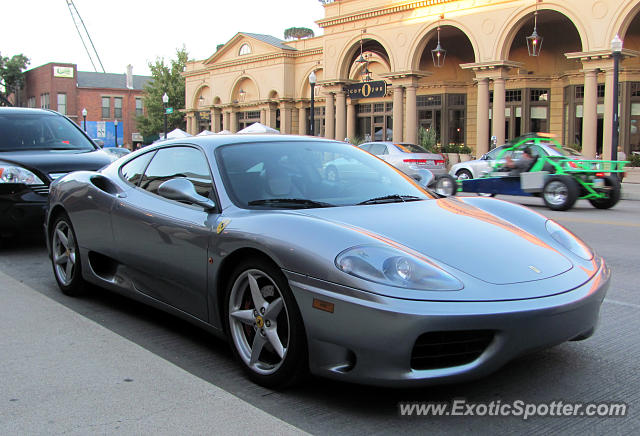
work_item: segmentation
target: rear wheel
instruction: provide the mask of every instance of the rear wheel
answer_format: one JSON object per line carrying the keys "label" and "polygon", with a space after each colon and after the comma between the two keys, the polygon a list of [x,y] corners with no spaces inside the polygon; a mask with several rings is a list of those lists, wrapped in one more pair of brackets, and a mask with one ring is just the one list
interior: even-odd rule
{"label": "rear wheel", "polygon": [[604,198],[594,199],[589,199],[589,202],[595,207],[599,209],[607,209],[613,207],[620,200],[621,196],[621,188],[620,183],[617,176],[607,176],[605,179],[605,184],[608,189],[608,197]]}
{"label": "rear wheel", "polygon": [[550,177],[545,184],[543,190],[543,199],[547,207],[553,210],[560,211],[568,210],[574,205],[578,198],[579,194],[579,188],[577,182],[569,176],[561,175],[555,175]]}
{"label": "rear wheel", "polygon": [[226,300],[225,321],[233,353],[251,379],[258,384],[270,388],[283,388],[294,383],[307,372],[307,348],[302,318],[286,279],[279,269],[267,261],[258,258],[246,260],[235,269],[226,291]]}
{"label": "rear wheel", "polygon": [[440,195],[447,196],[455,196],[457,191],[458,186],[456,180],[450,175],[446,174],[440,176],[436,179],[434,188],[435,192]]}
{"label": "rear wheel", "polygon": [[82,274],[80,254],[76,237],[70,219],[65,215],[59,215],[54,222],[50,237],[51,257],[54,275],[59,287],[64,294],[71,296],[78,296],[84,294],[86,290],[86,286]]}

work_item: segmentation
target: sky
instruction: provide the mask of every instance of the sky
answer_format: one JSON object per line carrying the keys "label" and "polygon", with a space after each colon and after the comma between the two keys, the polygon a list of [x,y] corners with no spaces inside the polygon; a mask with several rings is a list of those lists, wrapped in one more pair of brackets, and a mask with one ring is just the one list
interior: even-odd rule
{"label": "sky", "polygon": [[[291,27],[310,27],[318,37],[323,32],[314,22],[324,18],[324,8],[317,0],[73,0],[90,36],[107,73],[125,73],[127,64],[132,64],[134,75],[150,75],[148,63],[163,57],[167,62],[174,58],[176,50],[184,45],[191,59],[204,60],[214,53],[217,45],[228,42],[236,33],[243,32],[267,34],[283,39],[284,29]],[[30,58],[28,70],[50,62],[76,63],[79,71],[94,71],[71,16],[66,0],[1,0],[3,21],[0,30],[0,54],[6,58],[21,53]]]}

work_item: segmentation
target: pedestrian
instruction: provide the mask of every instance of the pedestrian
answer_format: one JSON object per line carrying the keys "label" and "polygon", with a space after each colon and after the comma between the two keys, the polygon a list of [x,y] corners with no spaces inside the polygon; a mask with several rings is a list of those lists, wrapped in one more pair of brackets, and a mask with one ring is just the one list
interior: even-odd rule
{"label": "pedestrian", "polygon": [[[617,146],[617,160],[620,161],[626,161],[627,159],[626,153],[623,150],[621,146]],[[623,179],[625,175],[625,173],[624,172],[618,172],[617,174],[620,181],[621,183]]]}

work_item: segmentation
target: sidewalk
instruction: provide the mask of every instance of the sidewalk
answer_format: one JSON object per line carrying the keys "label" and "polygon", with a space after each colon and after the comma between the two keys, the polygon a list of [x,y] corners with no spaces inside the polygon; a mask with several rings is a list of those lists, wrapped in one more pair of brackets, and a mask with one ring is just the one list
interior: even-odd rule
{"label": "sidewalk", "polygon": [[103,327],[81,316],[0,272],[0,353],[2,360],[0,367],[0,434],[165,434],[169,435],[206,434],[304,434],[301,430],[284,422],[217,387],[200,379]]}
{"label": "sidewalk", "polygon": [[624,179],[622,185],[622,200],[640,200],[640,167],[634,167],[632,168],[626,168],[626,175]]}

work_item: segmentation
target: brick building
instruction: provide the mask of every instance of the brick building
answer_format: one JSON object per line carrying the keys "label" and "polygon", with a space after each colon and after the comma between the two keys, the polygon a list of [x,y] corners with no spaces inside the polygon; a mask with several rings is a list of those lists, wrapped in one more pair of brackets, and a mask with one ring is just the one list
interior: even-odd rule
{"label": "brick building", "polygon": [[137,131],[135,119],[136,115],[144,113],[142,98],[143,87],[152,78],[148,76],[133,76],[131,64],[127,68],[127,74],[118,74],[77,71],[76,64],[58,63],[48,63],[25,72],[25,87],[23,91],[21,104],[28,107],[49,108],[66,115],[80,125],[84,127],[83,109],[87,109],[86,130],[91,137],[103,141],[105,146],[114,146],[117,131],[117,145],[130,148],[143,140]]}

